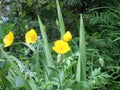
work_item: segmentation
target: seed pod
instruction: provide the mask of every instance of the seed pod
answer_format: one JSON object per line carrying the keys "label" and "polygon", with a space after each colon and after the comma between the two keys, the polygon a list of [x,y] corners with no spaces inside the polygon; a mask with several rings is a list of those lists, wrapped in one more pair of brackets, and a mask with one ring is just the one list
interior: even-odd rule
{"label": "seed pod", "polygon": [[99,62],[102,67],[104,66],[104,62],[103,58],[99,58]]}

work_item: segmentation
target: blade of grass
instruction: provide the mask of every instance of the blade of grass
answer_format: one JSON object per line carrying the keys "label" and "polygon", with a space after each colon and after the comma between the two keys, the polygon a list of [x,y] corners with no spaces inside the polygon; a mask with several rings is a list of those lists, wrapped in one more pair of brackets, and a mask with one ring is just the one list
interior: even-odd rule
{"label": "blade of grass", "polygon": [[[44,51],[46,56],[47,64],[48,67],[54,68],[55,67],[53,59],[49,48],[49,44],[47,38],[46,31],[45,33],[45,28],[41,21],[40,17],[38,15],[38,20],[40,28],[41,33],[43,38],[44,47]],[[47,70],[48,72],[49,75],[49,70]]]}
{"label": "blade of grass", "polygon": [[58,0],[56,0],[57,7],[58,19],[59,21],[59,25],[61,37],[62,40],[62,37],[65,32],[65,28],[63,19],[61,11]]}
{"label": "blade of grass", "polygon": [[35,57],[36,61],[36,66],[37,76],[40,80],[40,65],[39,61],[40,63],[39,58],[39,50],[40,44],[37,45],[36,55],[36,59]]}
{"label": "blade of grass", "polygon": [[35,54],[36,52],[35,48],[31,45],[26,43],[22,43],[31,49]]}
{"label": "blade of grass", "polygon": [[83,21],[82,14],[80,16],[80,25],[79,36],[80,34],[79,41],[80,41],[79,44],[79,53],[80,55],[78,59],[77,68],[76,79],[78,82],[85,81],[86,81],[86,53],[85,40],[85,34]]}

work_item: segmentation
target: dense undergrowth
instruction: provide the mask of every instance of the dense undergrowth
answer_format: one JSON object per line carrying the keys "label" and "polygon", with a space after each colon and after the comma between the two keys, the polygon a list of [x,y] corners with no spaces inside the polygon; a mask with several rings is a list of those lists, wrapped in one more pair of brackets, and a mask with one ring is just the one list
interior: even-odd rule
{"label": "dense undergrowth", "polygon": [[[120,1],[118,0],[73,0],[59,0],[59,4],[55,4],[57,0],[2,0],[0,3],[0,90],[80,90],[119,90],[120,88],[120,27]],[[70,47],[70,51],[64,54],[58,54],[52,49],[56,40],[63,39],[62,35],[64,35],[66,31],[70,31],[72,35],[72,40],[68,43]],[[27,44],[25,40],[25,33],[34,28],[38,36],[38,38],[36,42],[32,44]],[[3,38],[12,30],[14,34],[14,41],[10,47],[4,47]],[[60,8],[58,7],[60,3]]]}

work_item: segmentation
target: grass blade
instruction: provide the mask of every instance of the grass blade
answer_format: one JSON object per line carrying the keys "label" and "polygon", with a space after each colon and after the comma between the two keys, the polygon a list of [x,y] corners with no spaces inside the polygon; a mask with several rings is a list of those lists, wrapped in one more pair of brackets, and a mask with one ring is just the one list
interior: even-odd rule
{"label": "grass blade", "polygon": [[58,0],[56,0],[57,8],[58,18],[59,22],[59,26],[61,35],[61,40],[62,38],[62,37],[65,32],[65,28],[63,19],[61,11]]}
{"label": "grass blade", "polygon": [[[54,68],[55,67],[53,59],[50,51],[48,42],[47,37],[44,26],[43,25],[41,21],[39,16],[38,15],[38,19],[41,33],[43,38],[44,46],[45,53],[47,62],[47,66],[50,67]],[[49,73],[49,70],[48,71]]]}
{"label": "grass blade", "polygon": [[78,59],[77,68],[76,79],[78,82],[85,81],[86,81],[86,53],[85,40],[85,34],[83,21],[82,14],[80,16],[80,27],[79,36],[80,34],[79,42],[80,40],[79,45],[79,51],[80,55]]}

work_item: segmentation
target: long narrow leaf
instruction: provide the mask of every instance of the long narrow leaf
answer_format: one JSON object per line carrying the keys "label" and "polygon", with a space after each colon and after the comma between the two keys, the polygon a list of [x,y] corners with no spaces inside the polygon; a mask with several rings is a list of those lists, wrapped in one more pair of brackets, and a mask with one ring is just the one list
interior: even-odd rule
{"label": "long narrow leaf", "polygon": [[78,82],[85,81],[86,81],[86,53],[85,40],[85,34],[83,21],[82,14],[80,16],[80,27],[79,36],[80,34],[79,42],[80,40],[79,45],[79,51],[80,55],[78,59],[77,68],[76,79]]}
{"label": "long narrow leaf", "polygon": [[57,8],[58,17],[59,21],[59,24],[61,36],[62,39],[62,37],[65,32],[65,28],[63,19],[61,11],[58,0],[56,0]]}
{"label": "long narrow leaf", "polygon": [[43,38],[44,46],[45,53],[47,62],[47,66],[50,67],[54,68],[55,67],[53,59],[50,51],[48,42],[47,37],[44,26],[43,25],[41,21],[39,16],[38,15],[38,19],[41,33]]}

